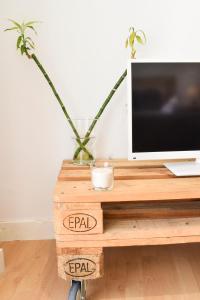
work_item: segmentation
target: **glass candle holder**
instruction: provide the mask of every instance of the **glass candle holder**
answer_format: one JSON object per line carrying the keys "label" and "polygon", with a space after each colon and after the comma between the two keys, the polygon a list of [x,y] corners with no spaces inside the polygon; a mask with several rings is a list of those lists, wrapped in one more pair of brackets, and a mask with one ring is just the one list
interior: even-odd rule
{"label": "glass candle holder", "polygon": [[113,166],[109,165],[109,163],[105,162],[103,163],[99,163],[91,166],[91,178],[93,189],[99,191],[103,191],[112,190],[114,183],[114,171]]}

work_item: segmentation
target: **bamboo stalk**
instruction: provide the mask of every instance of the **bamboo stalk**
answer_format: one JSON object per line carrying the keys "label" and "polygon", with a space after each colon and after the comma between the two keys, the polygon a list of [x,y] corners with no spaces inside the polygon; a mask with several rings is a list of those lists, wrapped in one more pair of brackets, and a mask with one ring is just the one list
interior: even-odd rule
{"label": "bamboo stalk", "polygon": [[82,150],[87,153],[90,159],[93,159],[93,157],[91,153],[87,150],[81,142],[80,137],[69,115],[55,87],[50,78],[46,72],[42,65],[35,54],[32,54],[31,56],[27,53],[25,54],[29,55],[28,57],[33,59],[36,64],[44,76],[52,90],[56,98],[59,103],[64,114],[72,129],[76,137],[76,141],[78,142],[80,151],[79,152]]}
{"label": "bamboo stalk", "polygon": [[78,139],[80,138],[78,133],[67,111],[60,97],[53,84],[45,70],[42,65],[39,61],[35,54],[30,55],[35,62],[38,67],[46,79],[54,94],[61,107],[62,110],[70,125],[75,135]]}
{"label": "bamboo stalk", "polygon": [[[82,143],[83,147],[84,146],[88,143],[90,135],[96,124],[99,118],[100,118],[106,107],[109,103],[116,91],[119,87],[127,75],[127,68],[120,77],[112,89],[103,103],[95,117],[88,130],[84,138],[84,140]],[[75,152],[73,158],[76,159],[79,154],[81,150],[80,146]]]}

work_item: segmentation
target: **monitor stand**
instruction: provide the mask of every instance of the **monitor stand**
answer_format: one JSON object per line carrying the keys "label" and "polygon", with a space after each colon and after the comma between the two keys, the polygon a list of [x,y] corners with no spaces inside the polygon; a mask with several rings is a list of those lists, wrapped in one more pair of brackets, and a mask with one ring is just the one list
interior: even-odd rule
{"label": "monitor stand", "polygon": [[163,164],[175,175],[178,176],[200,176],[200,158],[198,158],[194,161],[178,162],[171,162]]}

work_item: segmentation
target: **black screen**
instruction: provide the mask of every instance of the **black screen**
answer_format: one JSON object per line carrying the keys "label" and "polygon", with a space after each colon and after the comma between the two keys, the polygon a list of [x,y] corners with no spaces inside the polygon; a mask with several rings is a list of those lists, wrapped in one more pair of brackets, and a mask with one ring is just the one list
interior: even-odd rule
{"label": "black screen", "polygon": [[200,150],[200,63],[135,63],[133,62],[131,66],[132,92],[132,151],[136,152],[180,151]]}

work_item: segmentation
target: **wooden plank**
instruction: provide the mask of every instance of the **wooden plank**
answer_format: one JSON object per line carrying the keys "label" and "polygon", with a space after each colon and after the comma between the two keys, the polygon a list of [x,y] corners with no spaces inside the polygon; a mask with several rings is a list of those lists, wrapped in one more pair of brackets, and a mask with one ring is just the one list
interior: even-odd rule
{"label": "wooden plank", "polygon": [[104,216],[104,218],[130,218],[141,219],[148,218],[152,219],[159,218],[171,218],[178,217],[176,218],[191,217],[200,217],[200,201],[184,201],[180,202],[158,202],[160,203],[154,202],[149,202],[148,205],[144,202],[145,203],[130,203],[132,202],[124,203],[104,203],[102,207]]}
{"label": "wooden plank", "polygon": [[97,202],[101,203],[105,202],[144,201],[161,201],[172,200],[170,201],[178,200],[182,201],[185,199],[200,199],[200,177],[191,178],[173,178],[162,180],[164,179],[140,180],[115,180],[114,187],[112,191],[100,192],[93,190],[90,182],[84,181],[73,181],[57,182],[55,190],[54,202],[82,202],[93,203]]}
{"label": "wooden plank", "polygon": [[86,255],[90,254],[88,255],[95,254],[101,254],[102,252],[102,248],[76,248],[70,247],[62,248],[64,247],[59,247],[59,243],[56,248],[56,251],[57,255],[65,255],[63,254],[72,255]]}
{"label": "wooden plank", "polygon": [[[183,244],[196,243],[200,243],[200,234],[199,236],[195,235],[192,235],[188,236],[182,237],[176,236],[177,237],[148,238],[150,239],[142,238],[132,238],[124,240],[118,240],[108,241],[110,242],[105,241],[103,242],[98,240],[96,241],[95,242],[96,247],[118,247],[139,246],[143,246],[164,245]],[[62,238],[61,240],[57,242],[64,247],[80,247],[83,243],[83,241],[78,241],[80,240],[74,241],[62,241]],[[86,247],[93,247],[94,245],[94,241],[84,241],[85,248]],[[120,242],[121,246],[118,246]]]}
{"label": "wooden plank", "polygon": [[103,231],[103,211],[99,209],[94,209],[70,210],[66,210],[61,207],[62,208],[59,208],[55,207],[54,212],[55,219],[54,224],[55,232],[58,234],[69,234],[73,235],[80,234],[91,234],[102,233]]}
{"label": "wooden plank", "polygon": [[54,207],[55,209],[70,210],[83,210],[92,209],[96,210],[101,209],[101,203],[88,203],[84,202],[78,203],[74,202],[76,203],[67,203],[63,202],[59,203],[60,202],[56,202],[54,203]]}
{"label": "wooden plank", "polygon": [[[173,219],[150,219],[140,220],[128,219],[106,220],[104,223],[104,234],[92,235],[77,235],[76,237],[68,235],[57,235],[56,237],[58,242],[64,242],[71,247],[79,247],[84,244],[86,248],[94,245],[97,247],[130,246],[131,245],[143,245],[166,244],[175,243],[200,242],[200,218],[175,218]],[[65,243],[63,243],[64,247]]]}
{"label": "wooden plank", "polygon": [[[148,168],[149,166],[152,167],[163,167],[163,164],[167,162],[171,162],[194,161],[194,159],[189,159],[185,158],[187,159],[177,159],[173,160],[169,159],[163,160],[143,160],[129,161],[126,159],[118,159],[106,160],[111,163],[114,167],[119,168],[123,167],[121,168],[128,167],[126,168],[139,167],[144,167]],[[71,162],[73,161],[65,160],[64,160],[62,165],[62,169],[73,170],[81,170],[88,169],[88,166],[81,166],[75,165]],[[105,161],[105,160],[106,159],[99,159],[96,161]]]}
{"label": "wooden plank", "polygon": [[91,279],[95,279],[99,278],[103,276],[103,249],[100,254],[98,249],[96,255],[95,253],[89,254],[83,254],[69,255],[71,254],[58,255],[58,274],[62,279],[66,280],[71,279],[86,280]]}
{"label": "wooden plank", "polygon": [[[121,180],[140,179],[159,179],[166,178],[175,177],[168,169],[164,167],[153,168],[139,167],[141,168],[136,167],[138,168],[124,168],[118,169],[117,167],[114,171],[114,176],[116,180]],[[58,177],[59,182],[60,181],[73,181],[78,180],[76,181],[84,180],[88,181],[91,180],[91,174],[90,169],[72,170],[68,170],[62,169]]]}
{"label": "wooden plank", "polygon": [[147,218],[151,219],[160,218],[171,218],[178,217],[176,218],[191,217],[200,217],[200,208],[199,210],[193,209],[187,209],[173,210],[169,208],[153,208],[151,209],[145,208],[141,209],[136,209],[110,210],[105,210],[104,213],[104,217],[107,218],[113,219],[114,218],[129,218],[142,219]]}

